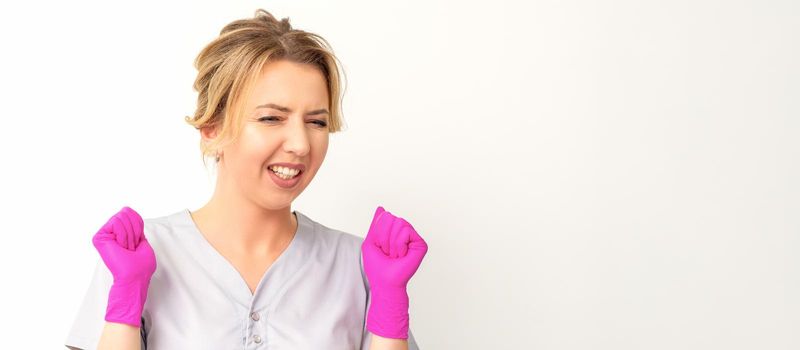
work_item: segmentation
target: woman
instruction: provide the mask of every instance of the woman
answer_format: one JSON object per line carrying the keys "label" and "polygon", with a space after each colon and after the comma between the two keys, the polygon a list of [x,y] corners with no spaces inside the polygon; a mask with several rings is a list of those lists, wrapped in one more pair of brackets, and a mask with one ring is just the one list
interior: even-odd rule
{"label": "woman", "polygon": [[128,206],[112,217],[93,237],[93,243],[102,259],[65,345],[79,349],[419,349],[409,329],[407,283],[417,270],[427,250],[427,245],[409,223],[378,206],[365,239],[327,227],[289,207],[318,172],[327,151],[329,133],[340,131],[340,83],[336,59],[325,40],[315,34],[292,29],[287,18],[277,21],[268,11],[258,10],[254,18],[238,20],[225,26],[218,37],[200,52],[194,63],[199,72],[194,87],[199,93],[196,114],[186,121],[200,131],[203,160],[212,155],[218,170],[215,192],[207,204],[194,212],[185,209],[166,216],[144,220]]}

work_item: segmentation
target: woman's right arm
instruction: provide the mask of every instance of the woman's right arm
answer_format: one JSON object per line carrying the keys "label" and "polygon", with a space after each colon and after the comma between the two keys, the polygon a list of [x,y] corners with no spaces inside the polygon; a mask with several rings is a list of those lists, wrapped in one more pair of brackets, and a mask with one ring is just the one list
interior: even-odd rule
{"label": "woman's right arm", "polygon": [[98,345],[97,350],[141,350],[141,341],[140,328],[131,326],[126,324],[111,322],[106,322]]}
{"label": "woman's right arm", "polygon": [[116,214],[94,235],[92,242],[113,276],[113,282],[109,290],[105,318],[105,324],[97,348],[105,350],[130,349],[142,350],[141,336],[143,307],[145,303],[151,277],[156,269],[155,255],[143,232],[143,219],[131,208],[125,207]]}

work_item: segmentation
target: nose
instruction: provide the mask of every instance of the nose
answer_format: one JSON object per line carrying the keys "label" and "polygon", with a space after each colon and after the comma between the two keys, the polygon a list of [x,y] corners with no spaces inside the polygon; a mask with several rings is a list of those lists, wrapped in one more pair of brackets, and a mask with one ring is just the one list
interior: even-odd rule
{"label": "nose", "polygon": [[298,157],[304,157],[308,152],[310,147],[308,131],[305,124],[304,118],[302,116],[294,118],[289,117],[290,121],[286,130],[285,138],[283,144],[284,151],[288,153],[294,153]]}

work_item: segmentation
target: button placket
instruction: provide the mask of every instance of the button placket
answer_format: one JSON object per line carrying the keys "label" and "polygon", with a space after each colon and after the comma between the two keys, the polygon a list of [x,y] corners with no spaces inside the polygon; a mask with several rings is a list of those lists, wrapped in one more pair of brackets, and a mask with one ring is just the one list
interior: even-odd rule
{"label": "button placket", "polygon": [[251,319],[249,327],[250,333],[250,340],[253,347],[259,347],[264,339],[261,334],[254,334],[261,331],[261,327],[257,323],[261,318],[259,313],[255,311],[250,311],[249,318]]}

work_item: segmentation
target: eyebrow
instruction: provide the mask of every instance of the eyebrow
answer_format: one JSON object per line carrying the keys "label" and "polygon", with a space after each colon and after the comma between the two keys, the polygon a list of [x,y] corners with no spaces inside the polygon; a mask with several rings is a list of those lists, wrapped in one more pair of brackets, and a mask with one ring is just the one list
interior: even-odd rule
{"label": "eyebrow", "polygon": [[[268,103],[257,106],[256,109],[261,108],[271,108],[279,110],[283,112],[285,112],[290,113],[291,111],[289,108],[272,103]],[[307,116],[322,114],[329,114],[328,110],[323,108],[306,113],[306,117]]]}

